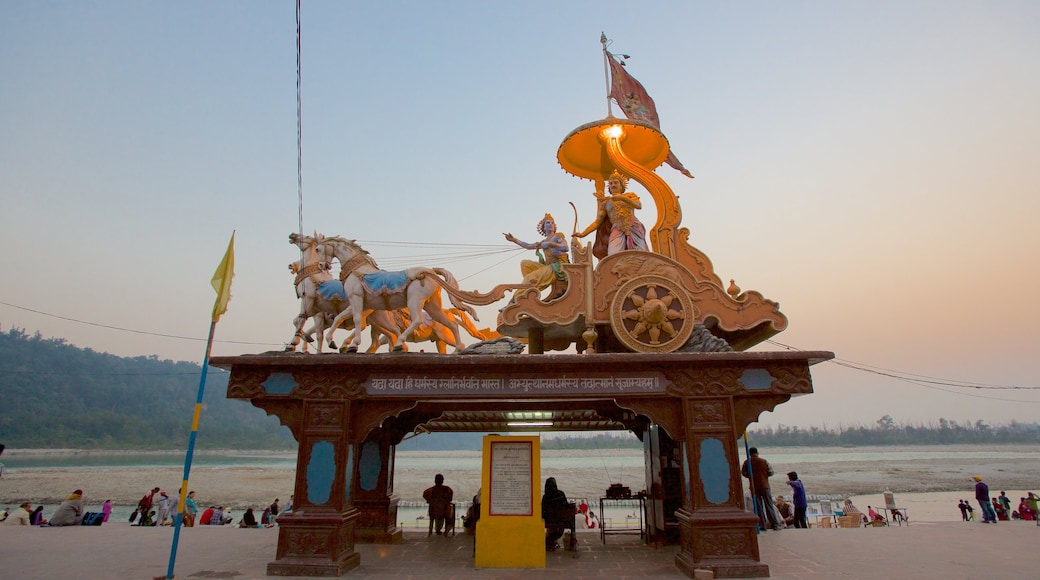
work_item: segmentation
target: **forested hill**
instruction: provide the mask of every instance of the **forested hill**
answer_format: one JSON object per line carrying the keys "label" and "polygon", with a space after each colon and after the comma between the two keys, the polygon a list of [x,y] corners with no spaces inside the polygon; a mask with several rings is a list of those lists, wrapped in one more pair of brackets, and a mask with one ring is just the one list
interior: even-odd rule
{"label": "forested hill", "polygon": [[[183,449],[188,441],[202,367],[195,363],[160,360],[155,356],[126,358],[68,345],[63,339],[44,339],[38,334],[30,336],[19,328],[0,333],[0,441],[9,448]],[[244,401],[226,399],[228,373],[211,368],[208,376],[196,445],[200,449],[291,449],[296,445],[288,429],[279,425],[278,419]]]}

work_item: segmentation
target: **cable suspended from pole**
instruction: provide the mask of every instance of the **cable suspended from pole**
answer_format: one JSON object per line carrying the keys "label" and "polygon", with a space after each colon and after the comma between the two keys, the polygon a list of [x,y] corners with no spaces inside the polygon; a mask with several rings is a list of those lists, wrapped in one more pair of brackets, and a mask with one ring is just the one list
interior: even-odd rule
{"label": "cable suspended from pole", "polygon": [[301,0],[297,0],[296,5],[296,61],[297,117],[298,181],[298,232],[303,236],[303,199],[302,176],[302,107],[301,84]]}

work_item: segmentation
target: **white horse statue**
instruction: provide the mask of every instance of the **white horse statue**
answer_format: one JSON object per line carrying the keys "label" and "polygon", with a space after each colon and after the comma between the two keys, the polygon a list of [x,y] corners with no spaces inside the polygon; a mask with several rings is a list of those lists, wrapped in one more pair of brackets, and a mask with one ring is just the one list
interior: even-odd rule
{"label": "white horse statue", "polygon": [[[457,351],[464,347],[456,318],[446,313],[442,307],[440,288],[447,288],[452,305],[479,321],[474,309],[454,296],[452,290],[458,293],[458,284],[452,273],[442,268],[416,267],[396,272],[381,271],[369,254],[354,241],[337,236],[329,236],[313,242],[316,249],[320,246],[326,257],[331,255],[340,262],[340,278],[349,307],[337,315],[328,331],[333,332],[346,319],[352,317],[355,329],[363,329],[363,315],[366,310],[389,311],[408,308],[410,323],[397,338],[390,341],[392,350],[403,350],[399,342],[408,339],[424,320],[420,313],[425,311],[434,322],[444,325],[451,331],[453,345]],[[361,333],[357,332],[350,342],[346,352],[356,352],[361,340]],[[294,234],[290,236],[292,243],[302,246],[310,243],[308,237]],[[375,326],[376,322],[370,317],[368,321]]]}
{"label": "white horse statue", "polygon": [[[326,238],[316,233],[313,237],[290,234],[290,243],[298,246],[302,253],[301,260],[290,264],[289,269],[294,275],[297,294],[301,301],[300,314],[292,321],[296,332],[286,350],[293,350],[302,342],[302,350],[306,352],[311,332],[318,335],[317,353],[321,353],[326,331],[338,315],[346,312],[353,323],[350,303],[345,296],[342,283],[329,273],[332,257],[320,243]],[[401,328],[394,323],[386,312],[373,312],[368,314],[374,330],[380,332],[392,341],[400,334]],[[302,329],[309,317],[314,319],[314,327],[306,332]],[[331,339],[334,327],[328,331],[329,348],[336,348]]]}

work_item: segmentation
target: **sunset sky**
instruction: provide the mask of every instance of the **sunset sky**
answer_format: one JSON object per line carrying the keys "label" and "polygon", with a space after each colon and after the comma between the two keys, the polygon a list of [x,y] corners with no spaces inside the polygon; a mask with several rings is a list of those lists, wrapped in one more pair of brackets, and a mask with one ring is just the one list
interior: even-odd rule
{"label": "sunset sky", "polygon": [[[595,217],[592,184],[561,171],[555,151],[572,128],[607,116],[600,34],[604,32],[654,99],[672,149],[697,178],[692,180],[665,166],[656,170],[678,193],[691,243],[711,257],[717,275],[779,302],[790,328],[756,350],[833,350],[838,361],[813,366],[815,392],[762,415],[763,425],[871,425],[886,413],[900,423],[1036,421],[1040,414],[1040,172],[1040,3],[1025,1],[600,2],[304,2],[302,11],[303,231],[356,238],[386,269],[420,265],[447,267],[469,291],[520,280],[519,261],[532,255],[504,241],[502,232],[537,241],[536,222],[549,211],[569,234],[577,205],[581,228]],[[216,356],[279,350],[292,336],[291,321],[299,308],[286,265],[300,256],[286,239],[298,226],[295,2],[119,2],[0,2],[0,328],[18,327],[106,353],[202,362],[214,294],[208,282],[234,230],[237,266],[229,310],[217,327]],[[496,307],[482,309],[480,327],[494,325]],[[643,222],[653,224],[652,201],[644,194]]]}

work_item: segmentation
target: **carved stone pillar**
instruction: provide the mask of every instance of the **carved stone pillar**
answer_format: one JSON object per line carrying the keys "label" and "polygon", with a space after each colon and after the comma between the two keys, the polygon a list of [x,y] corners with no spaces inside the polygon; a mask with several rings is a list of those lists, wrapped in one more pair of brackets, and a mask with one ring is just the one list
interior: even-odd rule
{"label": "carved stone pillar", "polygon": [[395,447],[378,431],[376,436],[359,445],[352,483],[353,506],[360,512],[355,527],[355,540],[359,543],[397,543],[403,541],[403,530],[398,527],[397,517],[399,498],[393,494],[394,457]]}
{"label": "carved stone pillar", "polygon": [[696,568],[711,568],[717,577],[769,577],[768,566],[760,562],[757,538],[757,517],[743,509],[743,498],[734,425],[732,397],[712,397],[708,398],[683,398],[683,407],[686,420],[686,435],[682,445],[683,507],[675,513],[680,523],[680,549],[675,558],[676,566],[692,578]]}
{"label": "carved stone pillar", "polygon": [[354,550],[354,523],[358,512],[350,505],[349,484],[354,462],[350,434],[350,408],[358,392],[356,383],[282,364],[263,366],[247,365],[234,371],[228,385],[228,398],[250,399],[254,405],[275,416],[290,429],[298,443],[296,478],[294,488],[294,510],[278,517],[278,542],[276,560],[268,563],[267,574],[275,576],[340,576],[358,565],[361,557]]}
{"label": "carved stone pillar", "polygon": [[268,563],[267,574],[278,576],[339,576],[360,564],[360,555],[354,551],[354,530],[357,512],[350,504],[349,474],[353,471],[353,447],[347,438],[350,400],[303,400],[302,425],[296,431],[299,444],[293,511],[279,518],[279,537],[276,561]]}

